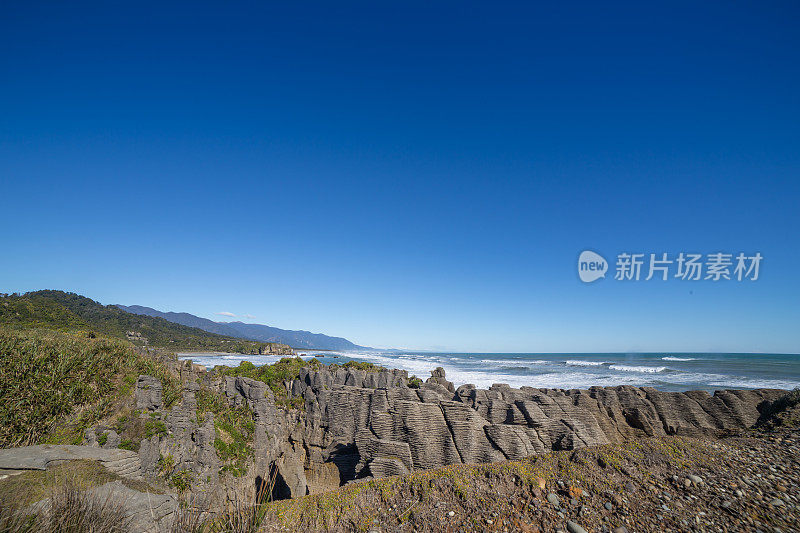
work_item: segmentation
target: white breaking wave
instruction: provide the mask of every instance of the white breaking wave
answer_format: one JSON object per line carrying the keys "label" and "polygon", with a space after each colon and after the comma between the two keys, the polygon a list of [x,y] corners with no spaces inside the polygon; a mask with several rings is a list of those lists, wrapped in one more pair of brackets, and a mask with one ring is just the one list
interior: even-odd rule
{"label": "white breaking wave", "polygon": [[667,361],[674,361],[679,362],[692,361],[697,359],[698,358],[690,357],[680,357],[670,356],[666,356],[661,358],[662,360]]}
{"label": "white breaking wave", "polygon": [[563,363],[569,366],[600,366],[608,364],[607,362],[599,361],[572,360],[568,360]]}
{"label": "white breaking wave", "polygon": [[[552,361],[542,360],[525,360],[513,359],[515,360],[507,359],[481,359],[480,361],[481,363],[499,366],[513,366],[526,367],[530,365],[540,365],[552,363]],[[454,359],[452,360],[459,361],[459,359]]]}
{"label": "white breaking wave", "polygon": [[800,387],[800,382],[797,381],[748,378],[736,376],[723,376],[721,379],[708,382],[709,386],[737,389],[748,389],[757,388],[778,389],[791,390]]}
{"label": "white breaking wave", "polygon": [[619,365],[613,364],[608,367],[613,370],[628,372],[651,373],[657,373],[664,372],[668,367],[655,367],[639,366]]}
{"label": "white breaking wave", "polygon": [[586,372],[552,372],[530,376],[514,376],[509,384],[513,387],[529,386],[536,388],[581,389],[587,389],[593,386],[600,386],[637,385],[641,383],[641,379],[632,374],[626,375],[602,375]]}

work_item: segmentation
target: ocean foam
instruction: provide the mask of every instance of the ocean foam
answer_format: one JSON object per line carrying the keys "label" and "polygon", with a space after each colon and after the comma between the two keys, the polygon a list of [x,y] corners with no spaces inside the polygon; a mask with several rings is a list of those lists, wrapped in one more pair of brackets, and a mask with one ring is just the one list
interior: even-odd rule
{"label": "ocean foam", "polygon": [[569,366],[600,366],[610,364],[602,361],[596,361],[574,360],[568,360],[563,363]]}
{"label": "ocean foam", "polygon": [[[510,367],[517,366],[523,368],[533,365],[541,365],[554,363],[553,361],[541,360],[500,359],[499,359],[481,359],[480,363],[503,367]],[[452,360],[459,361],[458,359],[454,359]]]}
{"label": "ocean foam", "polygon": [[781,380],[750,378],[745,378],[737,376],[725,376],[720,379],[708,382],[710,386],[734,389],[755,389],[762,388],[791,390],[800,387],[800,381]]}
{"label": "ocean foam", "polygon": [[668,367],[659,367],[637,366],[621,365],[613,364],[608,367],[612,370],[627,372],[650,373],[658,373],[666,371]]}
{"label": "ocean foam", "polygon": [[690,357],[680,357],[670,356],[666,356],[661,358],[662,360],[667,361],[683,362],[696,360],[698,358]]}

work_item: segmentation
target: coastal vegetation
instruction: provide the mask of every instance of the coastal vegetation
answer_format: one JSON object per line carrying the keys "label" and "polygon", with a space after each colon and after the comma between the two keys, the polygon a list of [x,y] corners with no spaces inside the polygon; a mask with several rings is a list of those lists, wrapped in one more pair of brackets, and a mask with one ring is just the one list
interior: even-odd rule
{"label": "coastal vegetation", "polygon": [[104,417],[112,414],[120,401],[131,396],[137,378],[141,373],[158,377],[163,382],[165,403],[169,405],[179,396],[180,383],[162,364],[138,351],[128,343],[119,340],[93,337],[78,333],[66,333],[43,330],[11,330],[2,328],[0,334],[0,446],[5,447],[43,443],[79,444],[83,438],[83,431]]}
{"label": "coastal vegetation", "polygon": [[361,361],[351,360],[341,364],[335,364],[328,365],[330,370],[334,371],[338,368],[348,369],[359,370],[370,372],[374,372],[379,371],[383,369],[383,367],[367,361]]}
{"label": "coastal vegetation", "polygon": [[267,384],[273,393],[276,405],[302,407],[302,398],[290,398],[284,382],[295,380],[303,367],[318,368],[324,366],[315,357],[307,361],[299,357],[284,357],[279,361],[270,365],[256,366],[248,361],[242,361],[237,367],[217,366],[213,371],[224,376],[238,376],[250,378]]}
{"label": "coastal vegetation", "polygon": [[408,378],[408,386],[413,389],[419,389],[423,382],[423,380],[415,375],[413,375]]}
{"label": "coastal vegetation", "polygon": [[50,494],[46,500],[47,510],[40,509],[33,513],[24,511],[12,501],[0,500],[0,532],[7,533],[74,533],[90,531],[94,533],[129,533],[133,518],[127,513],[123,504],[115,500],[96,495],[68,481],[61,484],[52,484]]}

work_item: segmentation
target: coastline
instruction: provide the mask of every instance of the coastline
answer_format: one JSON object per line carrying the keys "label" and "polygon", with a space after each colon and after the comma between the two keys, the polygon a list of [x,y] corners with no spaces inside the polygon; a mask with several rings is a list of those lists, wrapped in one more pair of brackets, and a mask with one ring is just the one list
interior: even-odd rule
{"label": "coastline", "polygon": [[[302,358],[308,360],[314,357],[324,364],[363,361],[391,369],[403,370],[424,380],[437,367],[444,368],[450,380],[457,385],[472,384],[479,388],[487,388],[496,383],[507,384],[513,387],[531,386],[536,388],[587,389],[594,386],[609,387],[624,385],[652,387],[664,391],[746,389],[750,390],[764,388],[791,390],[800,386],[800,355],[782,354],[667,353],[606,353],[598,354],[576,353],[540,354],[404,352],[372,351],[344,352],[340,351],[302,350]],[[277,362],[281,356],[252,356],[241,354],[205,354],[197,352],[178,353],[180,359],[189,359],[210,369],[217,365],[236,366],[242,361],[249,361],[258,366]]]}
{"label": "coastline", "polygon": [[[181,496],[214,495],[206,504],[224,512],[227,501],[243,501],[261,511],[263,530],[370,530],[408,532],[415,530],[607,531],[715,530],[718,524],[729,523],[740,529],[774,527],[792,530],[798,527],[798,423],[800,419],[800,393],[774,389],[674,392],[626,385],[577,389],[494,386],[483,388],[453,384],[439,367],[424,381],[412,379],[406,371],[335,359],[332,365],[276,355],[223,354],[215,357],[230,363],[256,357],[280,360],[269,368],[247,365],[208,372],[201,366],[159,356],[148,364],[144,359],[158,354],[117,346],[141,357],[148,376],[135,369],[127,380],[133,387],[110,416],[105,416],[79,435],[81,446],[16,447],[0,454],[7,476],[0,489],[31,500],[41,497],[22,489],[60,475],[44,462],[88,456],[103,475],[105,491],[125,475],[142,482],[126,493],[125,516],[137,516],[150,491],[160,491],[163,513],[152,519],[164,525],[182,519]],[[25,473],[27,456],[41,458],[46,471]],[[260,491],[266,475],[273,476],[268,504]],[[85,348],[103,341],[83,337],[72,340]],[[167,454],[177,462],[164,474]],[[60,337],[48,340],[55,349]],[[146,531],[143,523],[132,531]]]}

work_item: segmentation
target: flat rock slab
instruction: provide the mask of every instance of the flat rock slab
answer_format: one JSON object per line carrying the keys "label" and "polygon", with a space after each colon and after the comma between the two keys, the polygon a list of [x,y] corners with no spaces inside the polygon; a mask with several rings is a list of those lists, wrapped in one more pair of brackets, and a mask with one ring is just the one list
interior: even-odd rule
{"label": "flat rock slab", "polygon": [[169,531],[178,505],[176,498],[170,495],[162,495],[145,492],[140,492],[127,487],[119,481],[114,481],[90,490],[89,492],[103,501],[108,500],[122,505],[126,515],[131,521],[129,525],[131,531],[137,533]]}
{"label": "flat rock slab", "polygon": [[36,445],[32,446],[4,449],[0,449],[0,470],[45,470],[50,467],[66,461],[77,460],[89,460],[98,461],[110,470],[124,477],[136,479],[140,478],[141,470],[138,453],[132,451],[117,449],[106,449],[88,446],[62,445]]}

